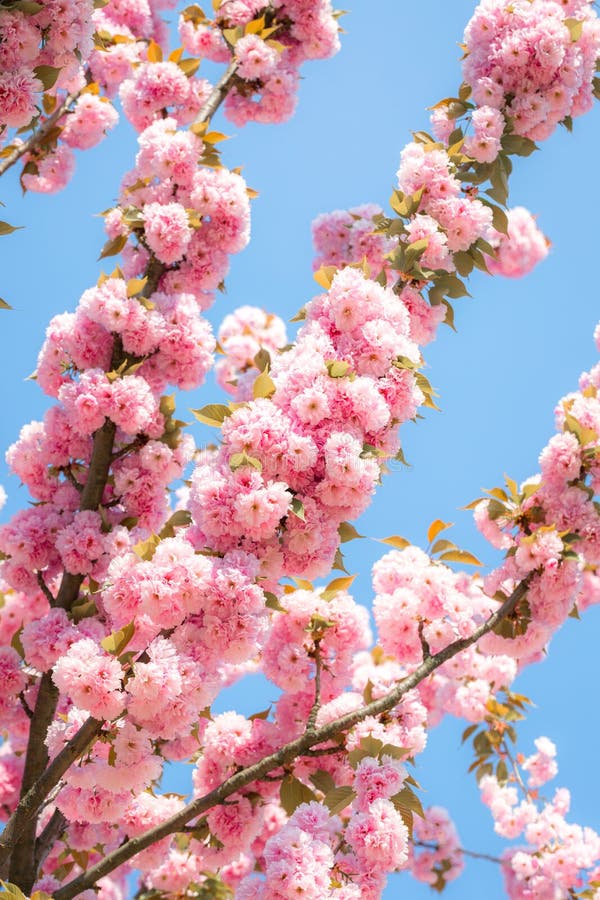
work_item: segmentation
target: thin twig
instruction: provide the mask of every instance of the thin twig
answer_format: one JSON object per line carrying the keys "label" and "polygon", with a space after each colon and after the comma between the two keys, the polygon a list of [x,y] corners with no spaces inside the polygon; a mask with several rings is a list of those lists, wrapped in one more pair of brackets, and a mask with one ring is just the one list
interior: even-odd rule
{"label": "thin twig", "polygon": [[23,691],[21,691],[18,696],[24,711],[28,718],[31,719],[33,718],[33,711],[28,704]]}
{"label": "thin twig", "polygon": [[[473,851],[460,847],[455,851],[471,858],[483,860],[502,865],[503,861],[501,858],[484,853]],[[418,841],[413,841],[413,845],[420,848],[433,850],[434,852],[438,852],[440,848],[440,845],[434,842]]]}
{"label": "thin twig", "polygon": [[112,462],[114,462],[122,457],[143,447],[147,444],[150,439],[147,435],[138,435],[134,440],[124,446],[119,450],[113,453],[112,458]]}
{"label": "thin twig", "polygon": [[320,640],[318,637],[314,642],[315,678],[314,677],[315,690],[314,701],[307,720],[306,729],[306,733],[313,733],[315,729],[318,714],[321,704],[321,684],[322,662],[320,644]]}
{"label": "thin twig", "polygon": [[83,490],[83,484],[77,481],[73,473],[70,465],[60,467],[60,471],[76,489],[80,494]]}
{"label": "thin twig", "polygon": [[422,649],[423,661],[427,660],[431,655],[430,647],[428,642],[424,634],[424,623],[422,619],[419,619],[418,628],[418,633]]}
{"label": "thin twig", "polygon": [[63,814],[56,808],[53,814],[41,833],[36,842],[35,849],[35,866],[39,870],[52,848],[55,842],[66,829],[67,821]]}
{"label": "thin twig", "polygon": [[46,597],[51,607],[54,607],[56,603],[56,599],[49,589],[44,579],[41,571],[37,571],[37,582],[41,590]]}
{"label": "thin twig", "polygon": [[525,797],[529,800],[531,799],[531,794],[524,782],[517,763],[512,754],[506,740],[502,739],[502,750],[506,755],[511,765],[514,777],[517,783],[521,789]]}

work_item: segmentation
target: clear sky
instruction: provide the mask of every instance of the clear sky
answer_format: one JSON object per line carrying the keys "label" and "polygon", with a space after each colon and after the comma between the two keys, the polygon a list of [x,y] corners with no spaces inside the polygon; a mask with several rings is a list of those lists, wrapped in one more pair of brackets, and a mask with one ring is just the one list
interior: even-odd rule
{"label": "clear sky", "polygon": [[[492,565],[495,557],[474,529],[469,513],[457,511],[486,488],[500,483],[504,472],[519,480],[537,472],[537,456],[553,430],[553,408],[562,395],[576,386],[579,373],[598,360],[591,335],[600,313],[595,265],[597,256],[599,109],[576,121],[573,136],[560,129],[532,158],[517,161],[509,202],[529,206],[552,241],[551,255],[533,274],[518,282],[478,275],[471,280],[472,299],[457,301],[457,335],[443,327],[436,343],[425,350],[430,381],[439,389],[441,411],[403,429],[405,453],[413,468],[392,472],[358,526],[371,539],[399,533],[424,546],[427,524],[437,517],[457,523],[451,537]],[[317,291],[311,276],[310,222],[320,212],[370,201],[388,204],[401,150],[413,131],[428,126],[426,107],[456,91],[460,78],[458,43],[474,5],[468,0],[422,0],[418,3],[361,0],[343,20],[342,52],[332,60],[305,66],[296,118],[282,127],[249,126],[240,132],[221,120],[219,127],[236,137],[225,145],[225,162],[243,166],[248,183],[261,193],[253,208],[252,245],[233,263],[225,294],[208,315],[216,326],[224,314],[242,303],[257,304],[288,318]],[[76,176],[66,191],[54,197],[22,196],[13,172],[3,178],[0,194],[8,205],[1,216],[27,229],[0,240],[1,294],[16,310],[0,313],[2,407],[0,450],[14,441],[23,422],[42,416],[47,401],[33,382],[23,380],[33,371],[47,321],[53,314],[73,309],[82,290],[95,281],[101,266],[96,261],[103,239],[101,220],[91,215],[113,204],[122,172],[132,164],[136,142],[126,123],[97,149],[78,155]],[[600,830],[600,778],[598,774],[596,706],[598,610],[591,610],[581,622],[570,621],[552,643],[548,660],[521,674],[516,688],[531,697],[537,706],[520,730],[522,752],[531,753],[533,738],[543,734],[557,742],[560,772],[556,784],[572,788],[573,820]],[[498,853],[505,844],[494,836],[489,811],[480,805],[473,777],[466,774],[471,756],[459,743],[464,722],[448,721],[434,731],[416,772],[426,804],[446,805],[455,818],[465,848]],[[504,895],[500,875],[490,863],[469,863],[464,877],[447,889],[448,900],[500,900]],[[383,553],[382,545],[368,539],[348,545],[347,567],[357,574],[356,597],[370,604],[370,566]],[[249,713],[262,709],[276,693],[252,684],[252,690],[237,689],[219,706]],[[430,890],[401,875],[392,878],[384,898],[405,897],[415,900],[431,896]],[[28,499],[1,462],[0,480],[10,495],[3,519]],[[179,399],[181,411],[219,399],[217,388]],[[169,776],[168,786],[185,789],[181,770]]]}

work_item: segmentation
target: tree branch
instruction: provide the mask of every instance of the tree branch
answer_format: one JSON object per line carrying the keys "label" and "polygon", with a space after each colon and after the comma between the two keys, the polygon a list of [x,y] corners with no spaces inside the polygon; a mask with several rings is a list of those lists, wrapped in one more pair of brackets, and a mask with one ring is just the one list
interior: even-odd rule
{"label": "tree branch", "polygon": [[318,714],[321,704],[321,683],[322,661],[319,639],[315,639],[314,643],[315,647],[314,653],[315,665],[315,677],[314,681],[315,687],[315,695],[313,704],[306,725],[306,732],[310,733],[314,732]]}
{"label": "tree branch", "polygon": [[208,794],[194,800],[173,816],[138,836],[125,841],[122,845],[84,873],[54,892],[54,900],[70,900],[94,885],[98,879],[108,874],[140,852],[168,835],[181,831],[188,822],[221,803],[228,797],[277,768],[299,758],[316,745],[329,741],[369,717],[381,715],[393,709],[405,695],[444,663],[472,645],[494,629],[503,618],[510,614],[525,595],[536,570],[527,576],[504,602],[471,636],[457,640],[422,662],[418,668],[400,682],[384,696],[364,706],[310,732],[305,732],[298,738],[256,763],[237,772]]}
{"label": "tree branch", "polygon": [[[48,760],[48,755],[45,740],[48,728],[53,719],[59,693],[52,680],[50,673],[45,673],[41,679],[33,715],[30,720],[30,727],[21,792],[22,797],[30,790],[46,767]],[[20,826],[18,844],[10,861],[8,876],[11,882],[19,885],[25,894],[29,894],[35,879],[35,873],[31,864],[34,854],[36,831],[36,817],[23,821],[17,816]]]}
{"label": "tree branch", "polygon": [[[484,853],[468,850],[461,847],[456,850],[463,855],[475,859],[483,860],[502,865],[503,861],[501,858]],[[413,845],[420,848],[432,850],[437,853],[440,849],[440,845],[434,842],[418,841],[413,841]]]}
{"label": "tree branch", "polygon": [[81,91],[67,95],[54,111],[31,135],[28,139],[18,146],[8,155],[0,161],[0,177],[23,156],[27,153],[35,149],[44,139],[54,127],[63,114],[68,112],[73,103],[79,98]]}
{"label": "tree branch", "polygon": [[51,607],[55,606],[55,599],[53,595],[47,585],[44,579],[42,571],[37,571],[37,582],[42,592],[46,597]]}
{"label": "tree branch", "polygon": [[12,849],[20,842],[22,832],[35,816],[46,798],[75,760],[80,757],[101,732],[104,723],[94,718],[90,717],[50,763],[20,800],[18,805],[0,835],[0,862],[4,862],[8,857]]}
{"label": "tree branch", "polygon": [[208,122],[214,115],[230,90],[237,71],[238,63],[234,58],[219,81],[218,81],[206,102],[200,111],[196,121],[200,123],[206,121]]}
{"label": "tree branch", "polygon": [[63,814],[56,808],[54,813],[38,838],[35,847],[35,860],[36,870],[38,870],[45,860],[52,848],[55,842],[63,832],[67,825],[67,821]]}

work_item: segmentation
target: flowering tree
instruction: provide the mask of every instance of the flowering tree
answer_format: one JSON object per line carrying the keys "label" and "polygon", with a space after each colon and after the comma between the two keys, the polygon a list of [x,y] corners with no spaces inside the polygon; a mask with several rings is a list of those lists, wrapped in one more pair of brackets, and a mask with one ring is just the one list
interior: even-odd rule
{"label": "flowering tree", "polygon": [[[158,2],[40,3],[19,0],[0,11],[0,112],[6,138],[0,170],[20,168],[24,188],[49,193],[65,186],[73,167],[72,149],[92,147],[115,122],[114,96],[139,135],[136,162],[123,180],[117,206],[104,212],[107,238],[101,257],[122,256],[116,268],[84,292],[76,312],[53,318],[38,361],[36,382],[55,401],[41,421],[26,426],[7,458],[35,502],[0,528],[4,606],[0,609],[3,743],[0,860],[7,893],[45,897],[124,896],[128,872],[136,870],[143,896],[380,898],[388,872],[405,869],[439,889],[460,873],[464,853],[448,813],[436,806],[424,810],[406,764],[423,750],[427,732],[447,711],[467,720],[481,792],[503,837],[523,839],[501,861],[511,897],[594,897],[598,888],[600,837],[567,821],[568,797],[564,789],[545,801],[537,790],[556,773],[554,745],[542,737],[527,759],[516,756],[514,727],[526,701],[510,689],[518,670],[538,658],[563,619],[597,601],[599,369],[592,369],[558,407],[557,432],[541,453],[541,475],[494,489],[473,506],[477,525],[504,558],[484,579],[448,567],[479,562],[448,539],[441,519],[429,527],[427,554],[395,535],[374,570],[375,647],[365,609],[351,598],[340,545],[359,536],[354,525],[393,461],[402,459],[398,427],[435,402],[420,350],[452,316],[472,269],[521,276],[546,254],[547,244],[527,210],[506,208],[512,163],[592,106],[600,25],[586,0],[485,0],[464,32],[463,84],[433,108],[431,133],[419,132],[403,151],[390,211],[371,205],[323,215],[314,224],[318,294],[296,316],[301,324],[292,344],[279,317],[248,305],[225,318],[215,340],[203,315],[227,274],[230,257],[248,244],[251,192],[239,172],[223,166],[212,120],[220,106],[233,124],[281,122],[293,114],[300,65],[338,50],[338,18],[327,2],[236,0],[181,11],[178,48],[171,49]],[[204,404],[194,415],[220,432],[218,445],[199,454],[176,411],[172,387],[188,391],[203,382],[217,351],[216,378],[231,400]],[[250,717],[210,712],[222,688],[258,669],[281,691],[274,710]],[[158,790],[165,761],[194,762],[193,797],[189,802]],[[214,83],[197,76],[200,57],[223,65]],[[173,501],[167,488],[189,476]]]}

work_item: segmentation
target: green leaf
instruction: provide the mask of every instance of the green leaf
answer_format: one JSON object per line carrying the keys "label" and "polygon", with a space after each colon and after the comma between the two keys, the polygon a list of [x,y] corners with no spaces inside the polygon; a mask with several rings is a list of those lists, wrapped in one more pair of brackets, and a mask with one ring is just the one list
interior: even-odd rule
{"label": "green leaf", "polygon": [[148,561],[152,559],[154,553],[160,542],[158,535],[152,534],[146,539],[134,545],[133,552],[143,560]]}
{"label": "green leaf", "polygon": [[402,448],[396,452],[393,458],[396,461],[407,467],[411,467],[411,464],[406,460],[404,452]]}
{"label": "green leaf", "polygon": [[280,791],[280,801],[283,808],[290,817],[300,804],[305,803],[309,803],[317,799],[313,791],[294,776],[288,775],[282,780]]}
{"label": "green leaf", "polygon": [[232,454],[229,460],[229,464],[232,471],[235,471],[242,466],[247,465],[251,466],[259,471],[262,471],[262,464],[259,459],[250,455],[243,451],[244,452]]}
{"label": "green leaf", "polygon": [[474,264],[473,260],[467,252],[463,251],[455,252],[453,259],[457,270],[462,277],[467,277],[472,271]]}
{"label": "green leaf", "polygon": [[498,781],[501,786],[505,785],[508,781],[508,771],[506,763],[503,759],[500,759],[497,764],[496,769],[496,777]]}
{"label": "green leaf", "polygon": [[426,817],[420,800],[414,792],[409,788],[405,787],[399,792],[390,798],[392,802],[398,811],[407,810],[418,815],[422,818]]}
{"label": "green leaf", "polygon": [[334,579],[329,583],[323,591],[321,596],[328,601],[334,597],[337,593],[348,590],[357,576],[348,576]]}
{"label": "green leaf", "polygon": [[21,637],[23,630],[24,626],[23,625],[14,633],[10,643],[12,648],[17,652],[22,659],[26,658],[25,657],[25,652],[22,644]]}
{"label": "green leaf", "polygon": [[294,497],[291,502],[290,507],[291,511],[294,515],[300,519],[305,522],[306,521],[305,514],[305,509],[303,503],[296,497]]}
{"label": "green leaf", "polygon": [[431,549],[431,554],[436,554],[446,550],[452,550],[457,549],[456,545],[452,542],[444,539],[442,539],[435,542]]}
{"label": "green leaf", "polygon": [[220,427],[228,416],[232,416],[232,412],[227,406],[220,404],[210,404],[196,410],[192,409],[191,411],[197,420],[205,424],[216,427]]}
{"label": "green leaf", "polygon": [[115,656],[119,656],[130,641],[135,632],[135,627],[133,621],[122,628],[112,633],[112,634],[101,640],[101,646],[109,653]]}
{"label": "green leaf", "polygon": [[412,751],[408,748],[401,747],[387,743],[382,746],[379,754],[380,758],[387,756],[396,760],[404,760]]}
{"label": "green leaf", "polygon": [[265,606],[271,610],[283,613],[287,613],[287,611],[280,605],[280,601],[274,593],[267,591],[264,592],[265,600]]}
{"label": "green leaf", "polygon": [[271,709],[270,705],[268,708],[262,711],[253,714],[249,716],[249,721],[260,720],[266,720],[269,716]]}
{"label": "green leaf", "polygon": [[583,21],[573,18],[568,18],[564,20],[564,24],[568,29],[570,33],[572,42],[576,42],[580,39],[582,35],[583,25]]}
{"label": "green leaf", "polygon": [[436,537],[443,531],[447,529],[454,524],[449,522],[444,522],[439,519],[435,519],[430,525],[427,532],[427,539],[430,544]]}
{"label": "green leaf", "polygon": [[7,235],[12,233],[18,230],[22,229],[23,226],[13,226],[8,223],[4,221],[0,221],[0,236]]}
{"label": "green leaf", "polygon": [[422,238],[408,245],[405,252],[406,266],[410,269],[416,261],[420,259],[426,251],[429,244],[429,238]]}
{"label": "green leaf", "polygon": [[120,253],[126,245],[128,236],[126,235],[119,235],[114,238],[105,243],[105,244],[98,259],[100,260],[104,258],[116,255]]}
{"label": "green leaf", "polygon": [[253,386],[253,395],[254,399],[265,398],[271,397],[276,392],[276,385],[269,375],[268,367],[255,379]]}
{"label": "green leaf", "polygon": [[327,372],[331,378],[340,378],[345,376],[350,369],[350,364],[344,361],[331,360],[333,361],[326,361]]}
{"label": "green leaf", "polygon": [[303,321],[306,319],[306,310],[303,306],[294,317],[289,320],[291,323]]}
{"label": "green leaf", "polygon": [[337,571],[341,571],[345,573],[345,574],[349,574],[348,570],[345,565],[343,553],[342,553],[340,548],[338,547],[335,554],[334,559],[332,566],[332,570]]}
{"label": "green leaf", "polygon": [[131,298],[135,296],[140,293],[144,288],[148,280],[146,276],[143,278],[137,278],[129,279],[127,283],[127,296]]}
{"label": "green leaf", "polygon": [[516,134],[504,135],[501,142],[503,148],[507,153],[526,157],[530,155],[535,151],[539,149],[533,140]]}
{"label": "green leaf", "polygon": [[34,0],[17,0],[17,1],[12,8],[20,11],[27,15],[35,15],[43,9],[43,4]]}
{"label": "green leaf", "polygon": [[50,90],[55,84],[62,69],[47,65],[41,65],[33,68],[33,70],[36,77],[43,85],[45,91]]}
{"label": "green leaf", "polygon": [[175,527],[181,527],[190,525],[192,520],[191,513],[187,510],[180,509],[174,512],[169,518],[159,533],[160,540],[175,536]]}
{"label": "green leaf", "polygon": [[509,512],[506,506],[498,500],[495,499],[488,502],[487,507],[487,516],[493,521],[501,517],[507,516]]}
{"label": "green leaf", "polygon": [[321,791],[323,794],[327,794],[335,788],[335,781],[332,775],[324,770],[319,769],[309,777],[311,781],[317,790]]}
{"label": "green leaf", "polygon": [[254,355],[253,362],[259,372],[264,372],[265,370],[269,370],[271,366],[271,355],[266,349],[262,348]]}
{"label": "green leaf", "polygon": [[401,550],[411,545],[411,542],[404,538],[400,536],[395,535],[382,539],[377,539],[382,543],[389,545],[397,549]]}
{"label": "green leaf", "polygon": [[326,290],[330,288],[334,277],[338,270],[336,266],[323,266],[313,274],[314,280],[322,287]]}
{"label": "green leaf", "polygon": [[463,732],[461,740],[461,743],[463,743],[476,731],[478,727],[478,723],[475,723],[466,728]]}
{"label": "green leaf", "polygon": [[86,618],[97,615],[98,611],[94,600],[88,595],[85,595],[73,605],[70,612],[72,620],[75,624]]}
{"label": "green leaf", "polygon": [[453,550],[441,554],[440,560],[446,561],[457,562],[477,566],[481,566],[484,564],[476,558],[474,555],[467,551],[461,550]]}
{"label": "green leaf", "polygon": [[200,64],[200,59],[194,58],[189,58],[181,60],[177,63],[178,66],[188,78],[196,74],[199,68]]}
{"label": "green leaf", "polygon": [[331,815],[336,815],[342,811],[353,801],[356,796],[355,791],[349,786],[340,786],[334,788],[327,793],[323,800],[323,804],[328,807]]}
{"label": "green leaf", "polygon": [[338,528],[338,533],[340,537],[340,542],[345,543],[351,541],[351,540],[364,538],[364,536],[360,534],[352,524],[348,522],[342,522]]}
{"label": "green leaf", "polygon": [[499,206],[490,203],[488,204],[492,211],[492,217],[493,227],[499,232],[503,234],[508,234],[509,222],[508,217],[505,211]]}

